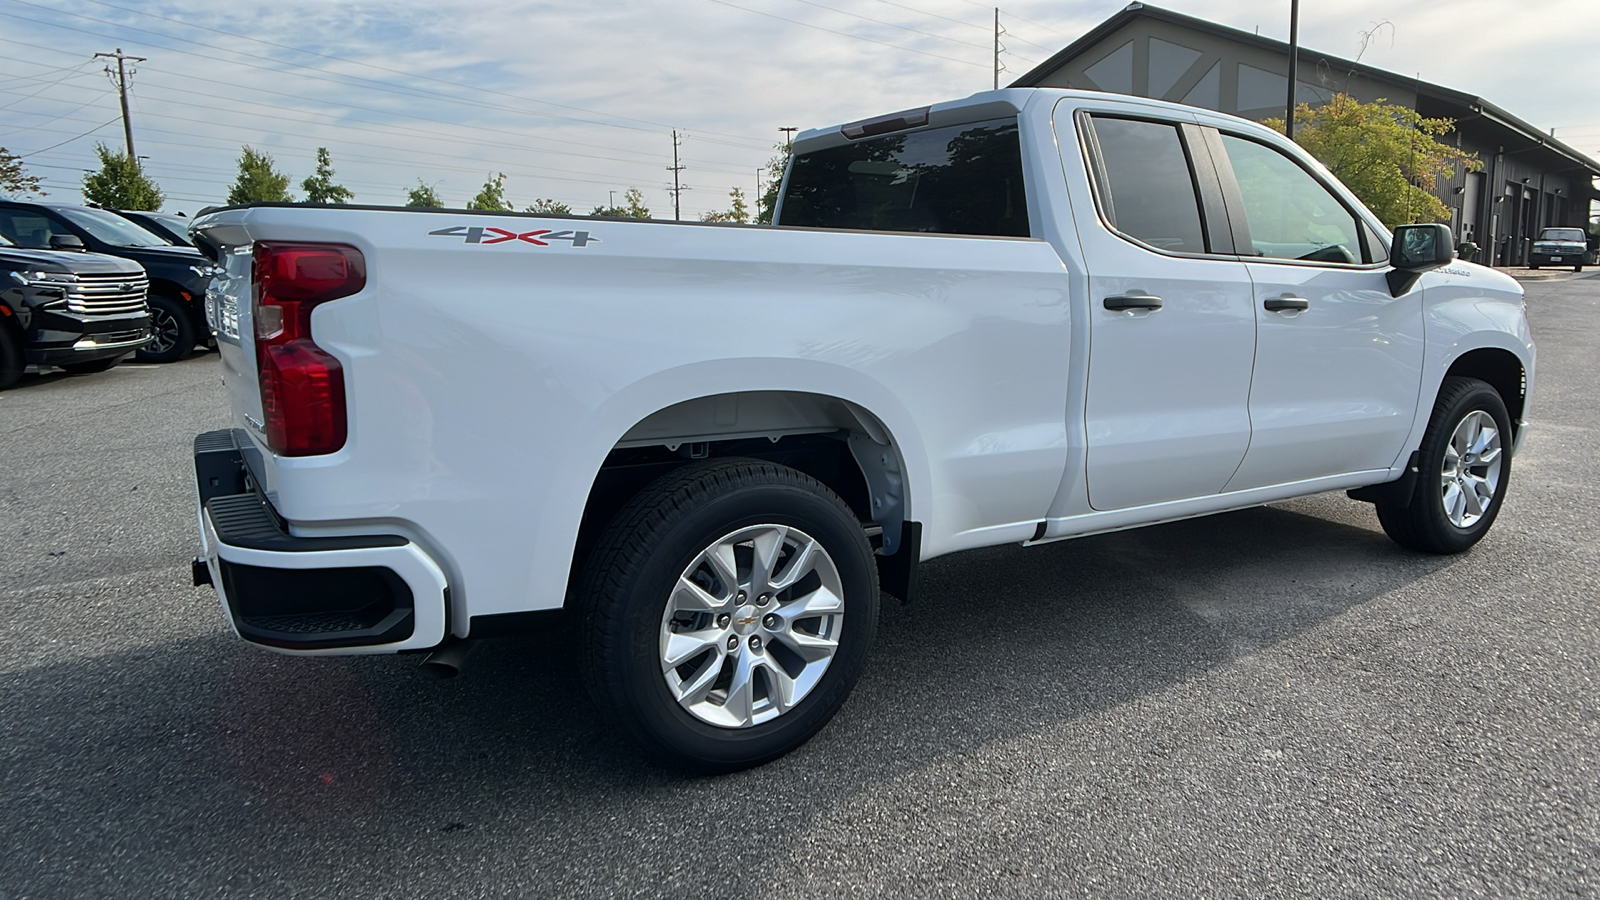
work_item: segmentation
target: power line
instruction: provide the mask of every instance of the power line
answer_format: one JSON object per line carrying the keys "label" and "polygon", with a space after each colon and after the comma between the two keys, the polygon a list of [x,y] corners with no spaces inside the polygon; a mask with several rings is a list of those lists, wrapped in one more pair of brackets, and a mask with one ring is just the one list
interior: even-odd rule
{"label": "power line", "polygon": [[[347,75],[314,66],[292,64],[295,68],[324,73],[335,78],[302,74],[301,76],[348,86],[347,81],[338,81],[334,78],[364,83],[369,88],[411,96],[428,95],[458,103],[547,118],[642,131],[653,131],[670,125],[535,99],[472,85],[466,85],[426,76],[419,76],[393,69],[293,47],[234,33],[197,25],[98,0],[88,0],[99,5],[241,39],[394,74],[471,90],[476,94],[490,94],[509,97],[520,101],[573,110],[620,120],[613,122],[579,119],[526,109],[518,109],[413,87],[401,89],[391,84],[353,75]],[[175,41],[227,53],[228,57],[213,57],[202,54],[192,54],[204,58],[275,71],[281,70],[241,62],[236,57],[244,56],[273,63],[279,67],[286,64],[281,60],[125,24],[80,13],[71,12],[23,0],[10,0],[16,4],[47,10],[58,15],[63,15],[150,35],[169,41]],[[111,36],[9,13],[0,13],[24,21],[111,38]],[[720,135],[739,140],[752,140],[739,135]],[[622,121],[637,121],[640,125],[624,125]]]}
{"label": "power line", "polygon": [[[61,84],[73,77],[86,73],[74,71],[42,86],[37,91],[4,106],[0,106],[0,110],[8,109],[21,104],[42,94],[50,88]],[[82,61],[77,68],[90,64],[93,59]]]}
{"label": "power line", "polygon": [[27,156],[40,154],[94,133],[109,125],[118,121],[118,118],[113,118],[89,130],[57,143],[28,153],[20,153],[14,154],[20,158],[26,158]]}
{"label": "power line", "polygon": [[[530,149],[527,144],[513,144],[450,136],[431,131],[378,123],[366,123],[366,127],[336,121],[329,124],[342,130],[359,131],[387,138],[396,134],[422,136],[431,141],[458,144],[473,148],[496,147],[524,151]],[[292,114],[280,116],[240,110],[235,106],[220,106],[186,99],[182,101],[185,109],[208,110],[234,115],[319,126],[316,122],[307,121],[308,115],[338,120],[334,113],[314,112],[255,101],[239,99],[235,103],[283,111]],[[575,153],[568,151],[548,151],[567,157],[615,162],[627,165],[656,165],[651,159],[634,160]],[[205,124],[222,125],[215,118],[199,119],[169,114],[153,114],[168,119]],[[145,91],[154,87],[157,91],[186,96],[209,96],[194,91],[147,85]],[[343,144],[351,146],[366,146],[378,149],[393,149],[393,145],[375,145],[340,138]],[[279,130],[277,135],[323,140],[319,135]],[[707,169],[725,174],[742,174],[742,170]],[[730,165],[717,160],[716,165]],[[516,136],[516,132],[504,132]]]}

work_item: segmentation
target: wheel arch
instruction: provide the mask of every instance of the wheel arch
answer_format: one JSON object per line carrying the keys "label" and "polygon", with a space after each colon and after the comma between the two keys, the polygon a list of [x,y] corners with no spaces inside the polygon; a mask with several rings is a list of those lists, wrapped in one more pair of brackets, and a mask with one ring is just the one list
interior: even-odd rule
{"label": "wheel arch", "polygon": [[874,523],[883,530],[872,533],[886,558],[904,549],[917,556],[921,530],[904,526],[912,518],[914,483],[922,476],[920,449],[914,432],[897,431],[883,415],[859,401],[836,392],[778,387],[705,393],[659,405],[630,423],[616,438],[589,483],[573,554],[571,579],[575,579],[600,532],[622,506],[650,482],[694,460],[721,457],[753,457],[782,463],[812,476],[841,496],[864,523]]}
{"label": "wheel arch", "polygon": [[1465,352],[1452,361],[1443,377],[1470,377],[1486,382],[1497,391],[1505,404],[1514,429],[1519,433],[1527,426],[1524,420],[1528,396],[1527,370],[1520,358],[1509,350],[1498,347],[1481,347]]}

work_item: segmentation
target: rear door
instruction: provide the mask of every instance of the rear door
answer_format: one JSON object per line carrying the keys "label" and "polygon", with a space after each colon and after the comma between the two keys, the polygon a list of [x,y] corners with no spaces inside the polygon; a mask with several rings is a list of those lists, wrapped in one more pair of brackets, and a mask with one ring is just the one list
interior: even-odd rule
{"label": "rear door", "polygon": [[1231,230],[1246,258],[1254,290],[1257,343],[1249,403],[1252,437],[1248,454],[1226,489],[1233,491],[1390,467],[1395,463],[1411,430],[1420,388],[1423,353],[1422,288],[1393,297],[1387,283],[1387,238],[1376,231],[1328,177],[1266,141],[1214,131],[1209,135],[1233,221]]}
{"label": "rear door", "polygon": [[1104,511],[1219,493],[1245,457],[1250,435],[1248,403],[1256,326],[1248,273],[1233,253],[1226,217],[1202,131],[1189,120],[1089,110],[1055,120],[1064,155],[1081,146],[1094,188],[1094,221],[1079,213],[1077,229],[1090,277],[1090,354],[1086,402],[1087,482],[1091,507]]}

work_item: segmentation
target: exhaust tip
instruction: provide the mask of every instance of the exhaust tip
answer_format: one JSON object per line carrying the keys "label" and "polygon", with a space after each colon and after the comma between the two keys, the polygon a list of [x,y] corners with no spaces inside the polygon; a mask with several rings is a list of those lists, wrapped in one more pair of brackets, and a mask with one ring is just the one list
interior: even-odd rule
{"label": "exhaust tip", "polygon": [[421,662],[420,668],[423,673],[435,679],[449,679],[457,677],[470,655],[476,648],[477,642],[473,640],[450,639],[428,654]]}

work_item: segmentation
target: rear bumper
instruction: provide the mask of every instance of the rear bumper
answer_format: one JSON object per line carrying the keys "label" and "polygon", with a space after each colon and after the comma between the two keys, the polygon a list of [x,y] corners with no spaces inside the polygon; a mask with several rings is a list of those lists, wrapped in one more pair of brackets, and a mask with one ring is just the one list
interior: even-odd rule
{"label": "rear bumper", "polygon": [[448,585],[441,569],[420,546],[402,536],[381,534],[329,537],[296,537],[247,476],[240,447],[248,438],[229,429],[198,435],[194,449],[201,555],[229,623],[242,640],[282,652],[328,655],[384,653],[434,647],[444,640]]}

